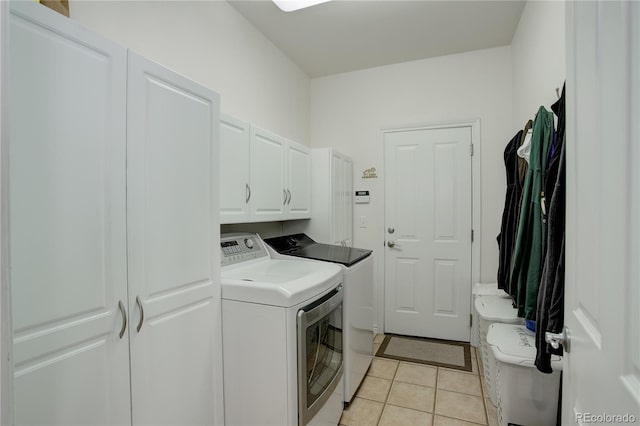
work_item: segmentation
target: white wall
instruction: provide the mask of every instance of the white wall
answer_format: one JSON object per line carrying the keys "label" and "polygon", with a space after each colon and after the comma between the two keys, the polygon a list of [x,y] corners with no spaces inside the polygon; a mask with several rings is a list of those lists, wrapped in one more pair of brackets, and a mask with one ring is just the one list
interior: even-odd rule
{"label": "white wall", "polygon": [[512,54],[513,86],[513,134],[518,129],[523,127],[528,119],[533,119],[540,105],[544,105],[548,110],[557,99],[555,89],[562,89],[566,74],[565,43],[565,3],[558,1],[528,1],[525,7],[511,45]]}
{"label": "white wall", "polygon": [[[381,207],[381,193],[384,184],[382,129],[415,125],[421,125],[480,120],[481,132],[480,152],[481,158],[481,280],[495,282],[497,270],[497,244],[495,238],[498,233],[504,200],[505,182],[502,152],[512,133],[511,95],[511,57],[509,46],[392,65],[314,79],[311,83],[311,147],[332,146],[354,159],[354,190],[371,190],[371,204],[354,206],[354,246],[373,249],[375,254],[377,295],[383,280],[377,275],[379,263],[383,260],[383,246],[378,246],[384,223]],[[361,179],[362,172],[372,167],[378,170],[379,179]],[[367,228],[360,228],[360,216],[366,216]]]}
{"label": "white wall", "polygon": [[225,1],[72,1],[70,3],[70,17],[91,29],[218,92],[221,96],[221,108],[224,112],[250,122],[305,145],[309,144],[309,78],[280,51]]}

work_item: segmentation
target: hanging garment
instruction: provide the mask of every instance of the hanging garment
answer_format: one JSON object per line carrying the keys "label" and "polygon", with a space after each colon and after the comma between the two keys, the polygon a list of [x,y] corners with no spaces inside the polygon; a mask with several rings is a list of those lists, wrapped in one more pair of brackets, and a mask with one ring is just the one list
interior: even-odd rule
{"label": "hanging garment", "polygon": [[[554,349],[545,342],[545,332],[560,333],[564,325],[564,285],[565,205],[566,198],[565,179],[565,165],[566,161],[565,146],[565,88],[563,87],[562,94],[559,100],[551,107],[558,118],[556,149],[550,160],[549,171],[545,185],[545,192],[550,195],[550,202],[548,207],[547,230],[547,248],[537,302],[536,329],[536,345],[537,351],[535,364],[539,371],[546,373],[551,373],[551,354],[562,354],[562,349]],[[549,183],[553,178],[555,182],[553,190],[549,190]]]}
{"label": "hanging garment", "polygon": [[535,364],[538,370],[545,373],[551,373],[551,354],[562,354],[562,348],[555,350],[545,342],[545,332],[560,333],[564,326],[564,271],[565,249],[565,202],[566,198],[565,187],[565,145],[561,150],[558,177],[550,204],[548,220],[548,230],[547,251],[538,295],[536,323],[536,355]]}
{"label": "hanging garment", "polygon": [[531,143],[531,155],[523,189],[520,214],[510,280],[510,286],[516,289],[515,303],[518,310],[518,315],[526,319],[535,320],[537,305],[538,288],[541,276],[546,238],[546,231],[543,221],[543,213],[541,202],[543,195],[547,157],[553,130],[553,114],[541,106],[535,118]]}
{"label": "hanging garment", "polygon": [[507,183],[505,200],[502,218],[500,233],[497,237],[499,252],[499,261],[497,277],[497,283],[498,287],[510,294],[509,282],[511,266],[511,259],[516,236],[518,217],[519,212],[518,207],[522,191],[519,176],[519,168],[517,150],[521,143],[523,131],[519,131],[510,141],[505,148],[504,153],[504,162],[506,170],[506,177]]}
{"label": "hanging garment", "polygon": [[[527,160],[523,158],[519,157],[518,163],[519,165],[519,178],[521,187],[523,186],[528,166]],[[528,120],[523,130],[522,139],[520,145],[524,144],[526,138],[529,131],[533,126],[533,120]]]}
{"label": "hanging garment", "polygon": [[560,163],[560,156],[565,137],[565,88],[563,84],[562,93],[558,101],[551,106],[551,110],[554,112],[558,119],[557,124],[555,143],[552,150],[550,150],[547,170],[544,187],[546,206],[546,211],[549,211],[549,204],[552,198],[554,189],[557,183],[558,171]]}
{"label": "hanging garment", "polygon": [[517,151],[518,156],[523,159],[529,164],[531,152],[531,146],[532,132],[528,130],[525,134],[523,141],[521,145]]}

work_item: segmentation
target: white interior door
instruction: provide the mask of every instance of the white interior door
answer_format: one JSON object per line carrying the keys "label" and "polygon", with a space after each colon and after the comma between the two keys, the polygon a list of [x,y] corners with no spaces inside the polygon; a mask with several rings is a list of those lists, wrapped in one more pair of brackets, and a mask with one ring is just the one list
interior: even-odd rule
{"label": "white interior door", "polygon": [[635,416],[631,423],[640,422],[640,295],[639,291],[640,239],[640,176],[638,172],[640,127],[637,120],[640,115],[640,4],[633,2],[571,2],[567,3],[567,42],[567,198],[565,322],[570,334],[570,351],[564,355],[563,424],[604,423],[617,424],[628,423],[629,416]]}
{"label": "white interior door", "polygon": [[179,425],[222,424],[221,332],[219,265],[218,140],[219,99],[213,92],[150,61],[129,52],[127,146],[127,204],[129,293],[133,423],[148,425]]}
{"label": "white interior door", "polygon": [[128,334],[123,328],[127,302],[125,161],[126,157],[126,50],[83,29],[61,15],[34,2],[13,2],[10,16],[9,99],[9,190],[10,276],[14,348],[14,423],[49,425],[130,424]]}
{"label": "white interior door", "polygon": [[384,331],[390,333],[464,341],[470,341],[471,245],[471,159],[470,155],[471,127],[444,128],[391,131],[384,134],[385,156],[385,318]]}

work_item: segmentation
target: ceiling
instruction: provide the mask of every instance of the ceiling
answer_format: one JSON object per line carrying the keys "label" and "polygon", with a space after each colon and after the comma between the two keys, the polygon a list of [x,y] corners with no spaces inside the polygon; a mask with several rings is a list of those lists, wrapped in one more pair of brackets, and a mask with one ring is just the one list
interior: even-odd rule
{"label": "ceiling", "polygon": [[501,46],[510,45],[520,19],[525,2],[521,0],[488,1],[480,0],[467,1],[395,0],[336,0],[293,12],[283,12],[269,0],[227,0],[231,5],[312,78],[390,64]]}

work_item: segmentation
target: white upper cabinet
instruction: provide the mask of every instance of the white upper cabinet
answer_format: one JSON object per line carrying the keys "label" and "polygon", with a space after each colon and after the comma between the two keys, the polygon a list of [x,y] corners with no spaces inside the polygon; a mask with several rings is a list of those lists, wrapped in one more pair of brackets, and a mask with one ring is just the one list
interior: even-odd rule
{"label": "white upper cabinet", "polygon": [[289,219],[311,218],[311,158],[310,149],[304,146],[288,140],[287,155],[287,163],[288,167],[286,191],[288,196],[286,207]]}
{"label": "white upper cabinet", "polygon": [[250,150],[250,124],[221,113],[220,124],[220,154],[222,161],[220,161],[220,215],[221,223],[241,223],[250,221],[250,213],[249,204],[251,199],[249,154]]}
{"label": "white upper cabinet", "polygon": [[250,125],[250,182],[251,198],[250,202],[251,216],[252,222],[285,220],[286,204],[287,198],[285,178],[286,173],[285,166],[285,158],[286,143],[285,139],[264,129]]}
{"label": "white upper cabinet", "polygon": [[222,224],[275,221],[310,218],[311,213],[311,160],[309,148],[284,138],[273,133],[227,115],[221,115],[221,146],[220,219]]}
{"label": "white upper cabinet", "polygon": [[285,234],[292,233],[304,232],[319,242],[330,244],[352,246],[352,184],[353,164],[351,159],[331,148],[311,149],[311,176],[313,183],[313,190],[311,197],[313,208],[310,221],[285,223],[284,230]]}
{"label": "white upper cabinet", "polygon": [[69,425],[74,424],[223,424],[218,212],[218,96],[209,90],[88,31],[67,18],[35,2],[12,2],[10,14],[9,156],[8,241],[13,334],[13,424]]}

